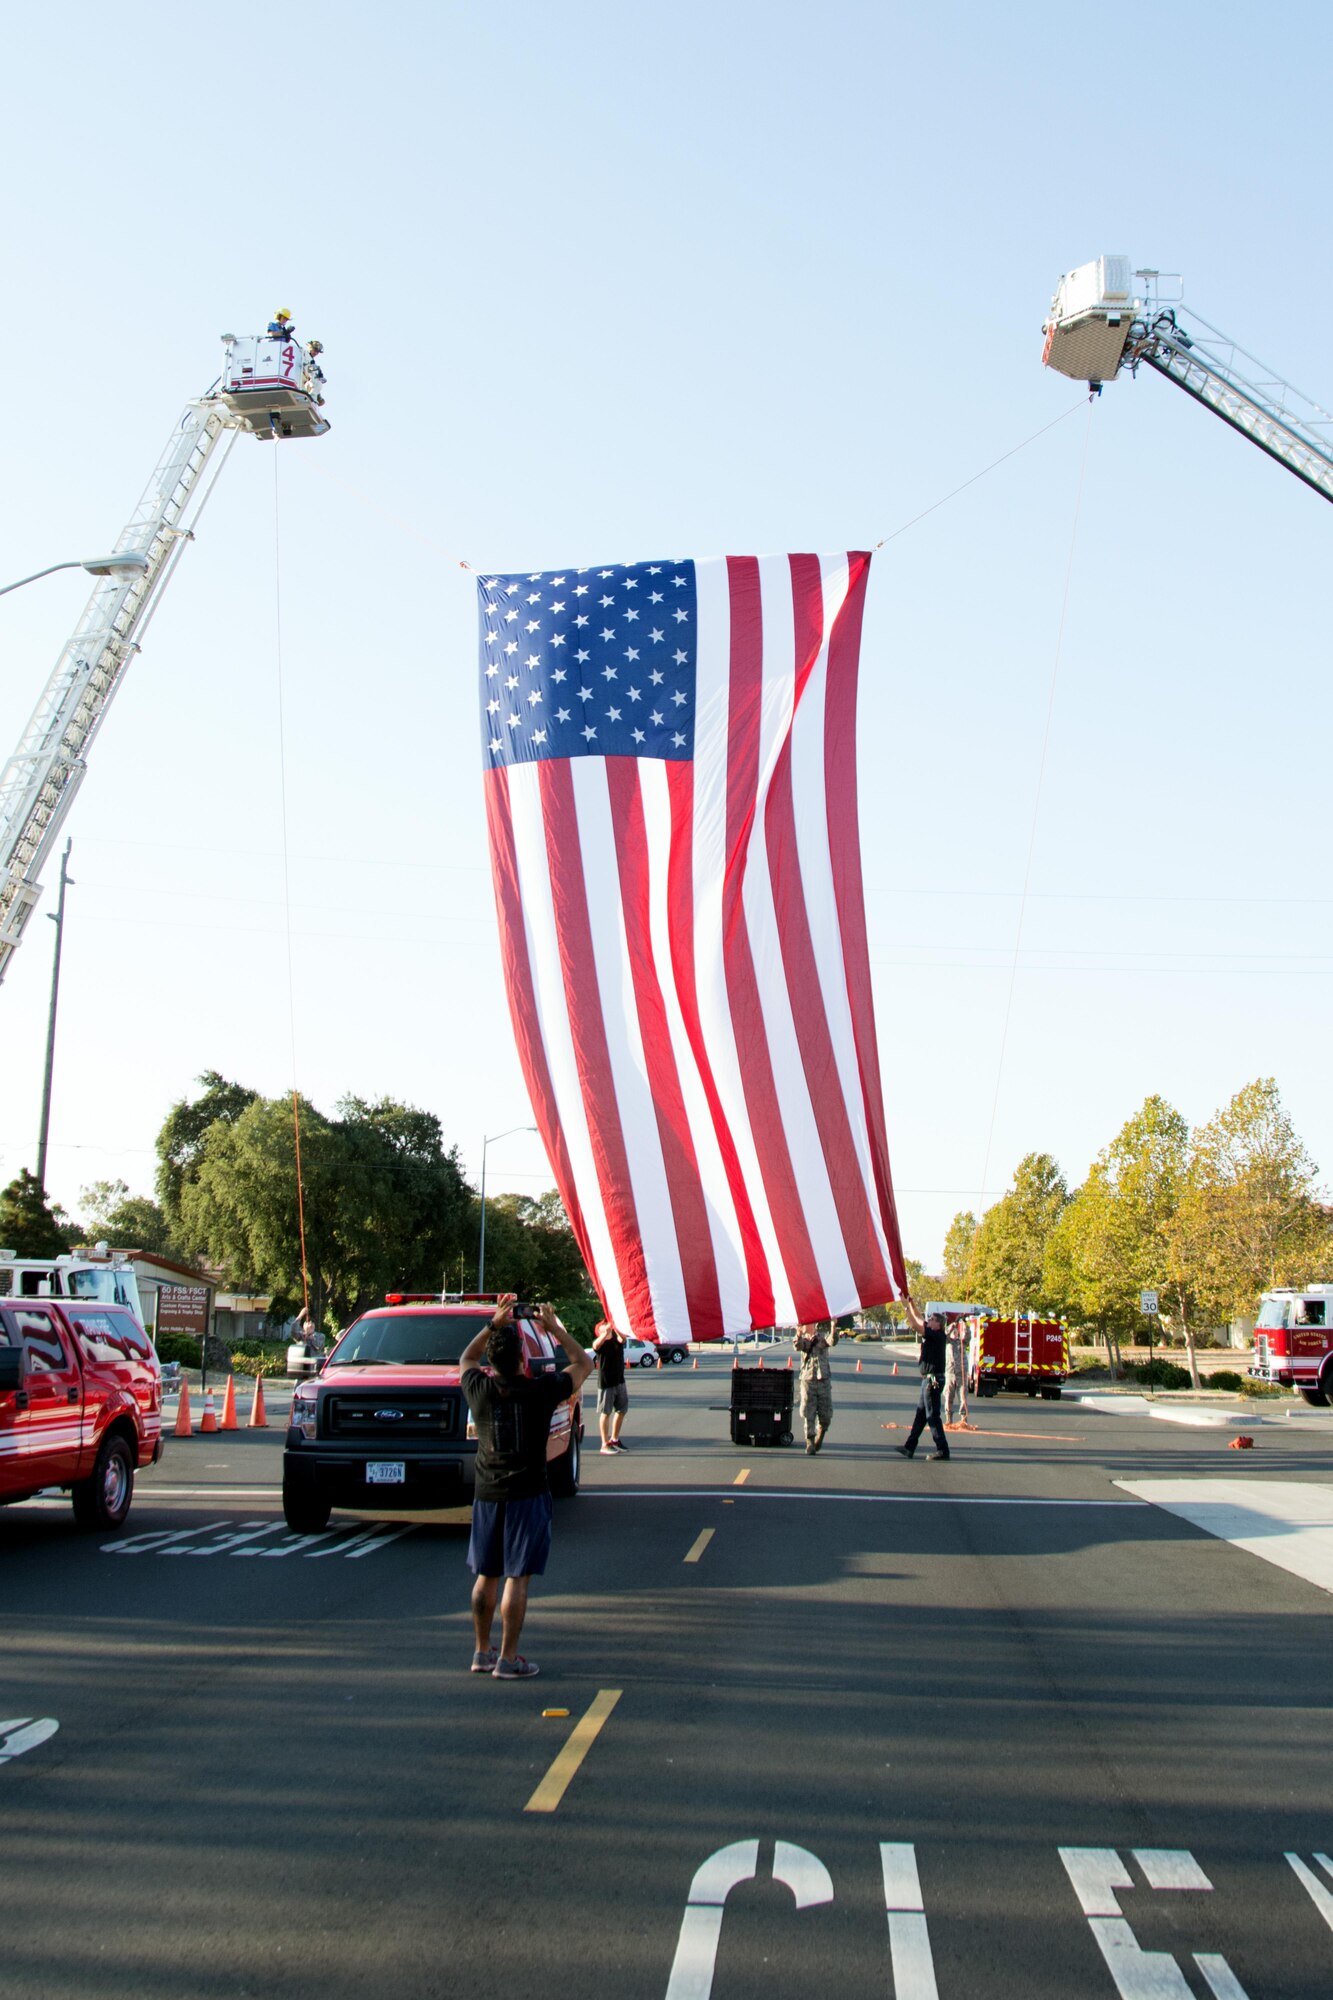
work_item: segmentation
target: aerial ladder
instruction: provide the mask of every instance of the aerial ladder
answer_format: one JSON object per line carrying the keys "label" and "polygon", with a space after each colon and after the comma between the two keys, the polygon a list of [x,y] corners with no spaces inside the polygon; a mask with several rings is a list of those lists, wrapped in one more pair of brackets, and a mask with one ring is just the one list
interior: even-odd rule
{"label": "aerial ladder", "polygon": [[1141,363],[1155,370],[1224,420],[1320,494],[1333,502],[1333,415],[1190,309],[1186,312],[1179,280],[1154,270],[1132,270],[1126,256],[1103,256],[1061,277],[1044,325],[1044,363],[1062,374],[1086,382],[1094,393],[1122,372],[1136,373]]}
{"label": "aerial ladder", "polygon": [[138,505],[115,545],[115,555],[141,558],[140,563],[101,578],[60,655],[14,753],[0,775],[0,981],[6,972],[41,892],[40,875],[84,778],[90,746],[182,556],[238,434],[274,441],[323,435],[331,427],[323,412],[321,343],[296,341],[288,314],[279,313],[263,336],[224,336],[224,371],[206,395],[189,403],[174,428]]}

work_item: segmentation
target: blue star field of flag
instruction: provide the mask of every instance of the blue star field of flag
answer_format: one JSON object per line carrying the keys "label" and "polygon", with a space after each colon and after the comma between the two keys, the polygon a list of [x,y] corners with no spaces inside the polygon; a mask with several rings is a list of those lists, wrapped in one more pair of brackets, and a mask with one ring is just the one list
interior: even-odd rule
{"label": "blue star field of flag", "polygon": [[479,579],[482,742],[486,768],[558,758],[619,756],[685,760],[693,756],[697,647],[695,566],[689,561],[630,564],[523,575],[490,575]]}

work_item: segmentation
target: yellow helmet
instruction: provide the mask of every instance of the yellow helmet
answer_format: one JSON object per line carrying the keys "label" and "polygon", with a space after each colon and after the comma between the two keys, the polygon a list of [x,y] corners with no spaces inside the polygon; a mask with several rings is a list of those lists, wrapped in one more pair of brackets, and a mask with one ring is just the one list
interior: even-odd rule
{"label": "yellow helmet", "polygon": [[291,319],[292,315],[288,309],[279,308],[274,316],[277,319]]}

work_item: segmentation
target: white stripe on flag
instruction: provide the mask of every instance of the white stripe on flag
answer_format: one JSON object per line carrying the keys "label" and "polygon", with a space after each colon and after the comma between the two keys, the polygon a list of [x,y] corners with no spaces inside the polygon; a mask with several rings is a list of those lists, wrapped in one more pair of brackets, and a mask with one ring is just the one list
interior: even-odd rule
{"label": "white stripe on flag", "polygon": [[671,812],[665,763],[647,758],[639,766],[650,867],[650,920],[653,952],[660,982],[669,1037],[679,1079],[705,1203],[724,1326],[730,1329],[749,1324],[749,1293],[735,1205],[710,1110],[689,1039],[672,970],[672,935],[668,883],[668,864],[671,846]]}
{"label": "white stripe on flag", "polygon": [[[793,1017],[769,870],[765,816],[779,755],[792,730],[795,687],[795,634],[790,563],[786,558],[764,558],[759,565],[763,610],[765,691],[759,810],[747,868],[745,905],[781,1114],[802,1210],[826,1299],[854,1296],[854,1286]],[[825,825],[823,756],[816,771],[806,770],[810,792],[796,792],[797,822],[806,813],[812,822]],[[808,885],[803,885],[803,900],[808,905]]]}
{"label": "white stripe on flag", "polygon": [[[863,1091],[851,1018],[844,951],[832,869],[826,789],[826,699],[830,633],[847,597],[851,570],[846,558],[822,563],[824,609],[821,651],[792,734],[793,793],[798,802],[811,802],[812,810],[796,812],[796,832],[812,942],[842,1092],[862,1181],[861,1203],[869,1218],[887,1270],[892,1267],[878,1203],[869,1197],[875,1185]],[[836,1311],[859,1304],[854,1287],[848,1293],[830,1292],[830,1308]],[[814,800],[821,802],[818,814],[812,809]]]}
{"label": "white stripe on flag", "polygon": [[748,1114],[728,997],[724,955],[723,892],[726,860],[727,796],[730,738],[730,599],[728,567],[722,558],[696,564],[698,617],[694,786],[693,856],[696,983],[703,1041],[752,1208],[775,1301],[775,1323],[790,1323],[794,1310]]}
{"label": "white stripe on flag", "polygon": [[688,1322],[684,1281],[652,1089],[648,1078],[622,906],[617,833],[611,814],[605,763],[599,759],[574,759],[571,770],[596,975],[616,1098],[615,1110],[627,1159],[655,1324],[672,1328]]}
{"label": "white stripe on flag", "polygon": [[539,789],[540,765],[514,765],[505,774],[535,1003],[562,1130],[582,1208],[594,1269],[590,1274],[613,1322],[627,1323],[627,1312],[591,1141],[572,1037],[556,932],[544,822]]}

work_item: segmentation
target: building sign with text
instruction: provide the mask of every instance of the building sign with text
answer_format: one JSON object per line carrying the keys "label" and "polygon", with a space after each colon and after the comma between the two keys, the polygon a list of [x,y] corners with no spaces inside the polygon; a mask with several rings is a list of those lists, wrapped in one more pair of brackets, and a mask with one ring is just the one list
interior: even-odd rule
{"label": "building sign with text", "polygon": [[158,1288],[156,1330],[158,1337],[165,1333],[179,1333],[201,1339],[208,1333],[210,1287],[162,1284]]}

